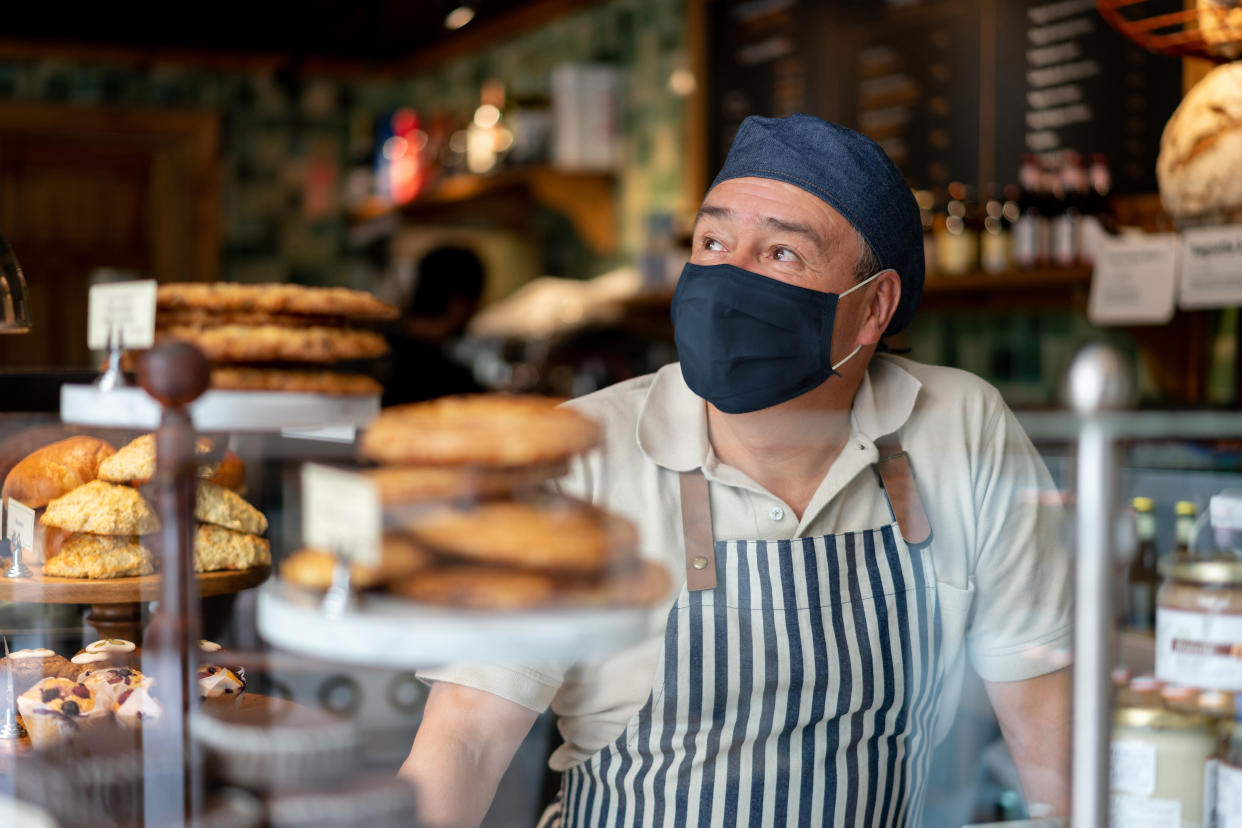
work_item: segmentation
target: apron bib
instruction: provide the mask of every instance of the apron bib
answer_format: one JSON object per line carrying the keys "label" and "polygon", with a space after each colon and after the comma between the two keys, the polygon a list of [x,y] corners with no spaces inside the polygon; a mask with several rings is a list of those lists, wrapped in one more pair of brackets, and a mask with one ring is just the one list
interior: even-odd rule
{"label": "apron bib", "polygon": [[929,544],[911,548],[894,523],[878,529],[783,541],[715,541],[707,567],[700,547],[694,569],[714,570],[715,588],[683,587],[670,613],[664,639],[662,663],[649,698],[615,742],[565,772],[559,796],[540,819],[540,826],[848,826],[852,827],[919,825],[943,667],[937,654],[940,631],[935,572]]}

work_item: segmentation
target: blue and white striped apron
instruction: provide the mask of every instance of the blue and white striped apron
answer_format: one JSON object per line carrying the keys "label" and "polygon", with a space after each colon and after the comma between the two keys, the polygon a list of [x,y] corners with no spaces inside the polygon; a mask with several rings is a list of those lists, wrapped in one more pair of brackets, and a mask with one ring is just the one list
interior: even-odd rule
{"label": "blue and white striped apron", "polygon": [[843,826],[919,826],[943,667],[937,655],[940,634],[935,572],[929,545],[912,549],[894,524],[877,529],[811,538],[775,541],[718,541],[713,545],[719,582],[715,590],[681,591],[665,631],[663,665],[649,699],[615,742],[565,772],[559,796],[540,821],[541,826]]}

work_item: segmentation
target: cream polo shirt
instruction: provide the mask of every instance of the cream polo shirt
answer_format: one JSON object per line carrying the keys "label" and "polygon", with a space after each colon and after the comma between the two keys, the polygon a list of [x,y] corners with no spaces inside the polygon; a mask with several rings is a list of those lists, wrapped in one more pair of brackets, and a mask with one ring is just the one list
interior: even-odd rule
{"label": "cream polo shirt", "polygon": [[[870,468],[877,458],[876,439],[895,432],[912,462],[933,532],[932,547],[942,625],[942,655],[946,671],[937,736],[946,734],[956,711],[966,658],[984,680],[1002,682],[1030,678],[1056,670],[1071,641],[1070,560],[1064,541],[1064,513],[1037,496],[1054,488],[1042,461],[995,389],[969,373],[884,355],[873,358],[852,406],[850,439],[823,479],[800,522],[787,504],[715,457],[708,438],[705,403],[686,386],[678,363],[576,400],[569,404],[604,424],[605,446],[576,463],[562,488],[631,519],[639,528],[642,555],[666,563],[679,587],[684,584],[684,554],[678,473],[701,468],[709,483],[713,531],[716,540],[747,539],[773,541],[870,529],[893,523],[889,506]],[[611,657],[591,662],[514,665],[453,665],[419,672],[426,681],[448,681],[484,690],[540,712],[551,705],[566,743],[552,756],[551,767],[562,770],[584,760],[617,738],[648,698],[659,659],[667,605],[659,609],[651,638]]]}

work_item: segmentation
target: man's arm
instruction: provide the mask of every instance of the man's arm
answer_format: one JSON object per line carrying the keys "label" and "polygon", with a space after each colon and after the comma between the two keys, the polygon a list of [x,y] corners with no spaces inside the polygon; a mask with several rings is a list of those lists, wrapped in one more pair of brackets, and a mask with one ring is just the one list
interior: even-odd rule
{"label": "man's arm", "polygon": [[411,751],[398,774],[415,785],[420,825],[437,828],[479,825],[492,802],[499,782],[518,748],[537,718],[537,712],[487,692],[438,680],[432,686]]}
{"label": "man's arm", "polygon": [[1028,803],[1042,803],[1052,807],[1051,815],[1064,816],[1069,815],[1070,793],[1071,669],[1063,669],[1030,679],[1010,682],[985,682],[987,692],[1000,724],[1005,741],[1018,770]]}

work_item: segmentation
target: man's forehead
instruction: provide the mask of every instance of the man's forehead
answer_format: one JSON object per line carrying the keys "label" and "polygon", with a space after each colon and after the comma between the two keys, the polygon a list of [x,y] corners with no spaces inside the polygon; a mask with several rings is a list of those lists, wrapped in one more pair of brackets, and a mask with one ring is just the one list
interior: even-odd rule
{"label": "man's forehead", "polygon": [[851,235],[851,226],[838,211],[825,201],[800,188],[782,181],[755,177],[741,177],[720,182],[707,193],[696,216],[696,225],[706,216],[726,221],[756,223],[778,230],[801,232],[815,236],[827,246],[834,246],[843,238]]}

